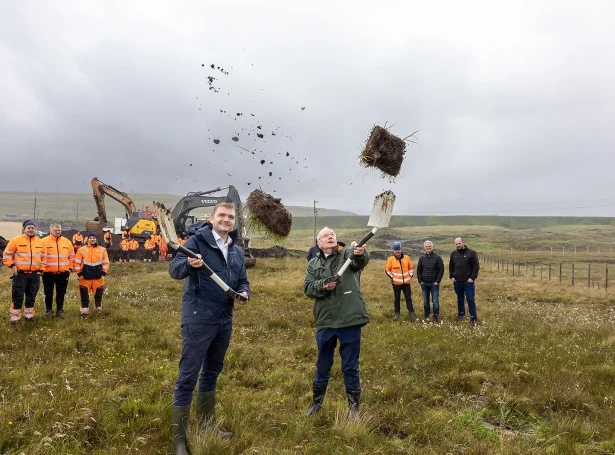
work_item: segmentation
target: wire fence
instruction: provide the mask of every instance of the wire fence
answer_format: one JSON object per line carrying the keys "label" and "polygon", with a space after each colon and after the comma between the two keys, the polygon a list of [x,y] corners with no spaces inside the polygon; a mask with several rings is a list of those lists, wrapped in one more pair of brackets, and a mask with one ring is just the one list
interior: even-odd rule
{"label": "wire fence", "polygon": [[479,260],[484,265],[488,265],[493,269],[511,276],[523,277],[535,280],[555,281],[572,286],[579,286],[609,290],[615,289],[615,285],[612,281],[614,277],[609,275],[609,264],[597,262],[533,261],[517,259],[505,259],[501,257],[479,253]]}

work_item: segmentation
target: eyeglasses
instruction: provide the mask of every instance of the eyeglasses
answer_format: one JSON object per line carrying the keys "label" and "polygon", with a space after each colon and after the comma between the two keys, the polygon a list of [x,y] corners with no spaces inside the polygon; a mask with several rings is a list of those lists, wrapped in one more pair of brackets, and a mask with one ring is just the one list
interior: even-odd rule
{"label": "eyeglasses", "polygon": [[326,238],[330,237],[335,238],[336,236],[336,234],[332,232],[333,233],[321,234],[322,235],[318,238],[323,239],[321,238]]}

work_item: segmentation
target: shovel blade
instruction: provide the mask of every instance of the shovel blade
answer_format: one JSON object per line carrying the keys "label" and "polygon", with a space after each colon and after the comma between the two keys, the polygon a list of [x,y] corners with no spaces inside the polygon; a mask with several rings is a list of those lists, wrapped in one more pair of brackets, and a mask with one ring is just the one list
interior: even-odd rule
{"label": "shovel blade", "polygon": [[395,201],[395,196],[393,192],[389,190],[380,194],[375,198],[371,214],[367,224],[367,226],[381,228],[388,227],[392,213]]}

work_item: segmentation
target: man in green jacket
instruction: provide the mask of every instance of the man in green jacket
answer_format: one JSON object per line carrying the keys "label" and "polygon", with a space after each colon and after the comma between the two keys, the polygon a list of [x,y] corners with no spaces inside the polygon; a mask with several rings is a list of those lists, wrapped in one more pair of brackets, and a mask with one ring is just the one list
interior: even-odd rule
{"label": "man in green jacket", "polygon": [[[339,250],[335,232],[326,226],[317,236],[320,251],[308,263],[304,287],[305,295],[315,299],[313,310],[316,322],[316,340],[318,351],[315,377],[313,381],[313,403],[306,415],[311,415],[321,410],[334,360],[335,349],[339,340],[340,346],[339,350],[342,360],[341,367],[349,405],[349,414],[356,419],[359,415],[359,406],[361,391],[359,373],[359,363],[361,328],[369,322],[366,306],[360,290],[360,273],[369,261],[369,252],[362,246],[351,246]],[[342,276],[341,283],[332,282],[324,284],[325,280],[335,275],[348,258],[352,258],[351,265]]]}

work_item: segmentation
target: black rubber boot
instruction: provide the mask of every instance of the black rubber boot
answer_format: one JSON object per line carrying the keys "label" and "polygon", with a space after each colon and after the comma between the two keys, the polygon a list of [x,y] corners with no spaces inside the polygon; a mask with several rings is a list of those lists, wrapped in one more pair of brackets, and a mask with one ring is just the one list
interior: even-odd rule
{"label": "black rubber boot", "polygon": [[216,394],[215,390],[208,392],[201,392],[197,393],[196,402],[196,412],[199,428],[209,428],[217,432],[218,436],[224,439],[229,439],[234,436],[234,432],[220,430],[216,425],[215,418]]}
{"label": "black rubber boot", "polygon": [[186,434],[189,422],[190,406],[181,407],[179,406],[173,406],[173,418],[172,422],[173,434],[173,455],[190,455],[190,452],[188,448]]}
{"label": "black rubber boot", "polygon": [[359,407],[360,403],[361,389],[354,390],[350,389],[346,389],[348,400],[348,413],[350,418],[359,419],[360,415],[359,414]]}
{"label": "black rubber boot", "polygon": [[313,386],[313,401],[310,409],[307,411],[306,416],[312,415],[318,412],[322,409],[322,405],[326,392],[327,386]]}

